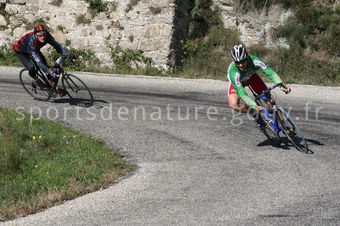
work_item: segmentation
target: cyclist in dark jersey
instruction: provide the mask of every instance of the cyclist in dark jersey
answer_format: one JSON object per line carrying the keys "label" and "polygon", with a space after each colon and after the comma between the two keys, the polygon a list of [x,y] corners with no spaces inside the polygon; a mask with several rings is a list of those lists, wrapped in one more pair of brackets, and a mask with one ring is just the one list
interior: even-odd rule
{"label": "cyclist in dark jersey", "polygon": [[[237,111],[245,113],[249,111],[251,113],[256,116],[258,111],[262,111],[264,107],[256,105],[255,101],[250,97],[247,94],[244,87],[249,86],[259,95],[263,90],[267,89],[267,87],[263,81],[256,72],[257,70],[261,70],[270,80],[276,84],[281,83],[282,81],[275,71],[272,70],[266,63],[256,56],[248,55],[246,49],[241,45],[235,45],[231,51],[231,55],[233,62],[229,66],[227,72],[227,76],[229,81],[228,98],[229,106],[233,109]],[[286,88],[280,87],[282,91],[288,94],[291,90],[290,86],[286,86]],[[262,119],[258,118],[258,123],[262,124]],[[245,104],[239,102],[242,98]]]}
{"label": "cyclist in dark jersey", "polygon": [[[33,81],[32,86],[39,86],[39,87],[43,86],[42,82],[38,79],[37,72],[32,61],[36,62],[38,66],[49,78],[53,86],[55,81],[57,82],[57,76],[47,65],[46,60],[44,56],[41,52],[40,49],[48,43],[54,47],[56,51],[64,56],[68,56],[69,55],[66,49],[61,46],[53,37],[47,30],[44,25],[37,25],[34,29],[34,31],[27,34],[22,37],[18,42],[14,44],[14,49],[16,54],[24,66],[25,68],[29,70],[29,75],[36,81]],[[63,95],[64,94],[62,89],[57,89],[57,93],[58,92]]]}

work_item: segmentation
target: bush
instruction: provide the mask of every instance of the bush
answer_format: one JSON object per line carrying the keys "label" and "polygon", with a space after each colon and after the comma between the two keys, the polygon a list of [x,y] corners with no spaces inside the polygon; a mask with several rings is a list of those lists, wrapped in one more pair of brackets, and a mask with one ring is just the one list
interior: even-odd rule
{"label": "bush", "polygon": [[22,66],[22,64],[19,59],[16,55],[12,47],[12,45],[8,46],[6,45],[2,45],[4,46],[0,46],[0,65],[7,65],[18,66]]}
{"label": "bush", "polygon": [[205,77],[221,79],[225,79],[225,73],[230,62],[231,62],[230,53],[230,49],[235,45],[241,43],[237,31],[225,28],[221,25],[211,28],[206,36],[202,38],[191,39],[187,40],[183,46],[183,51],[186,57],[182,68],[180,73],[185,74],[189,74],[194,77]]}
{"label": "bush", "polygon": [[105,12],[107,9],[108,3],[104,2],[101,0],[85,0],[88,4],[89,2],[89,8],[92,16],[95,17],[98,13],[102,12]]}
{"label": "bush", "polygon": [[340,15],[337,11],[337,7],[335,10],[322,5],[314,6],[308,4],[300,6],[296,9],[295,15],[288,20],[284,25],[272,30],[273,37],[286,37],[291,47],[296,44],[305,49],[309,48],[315,51],[326,51],[336,58],[340,56]]}
{"label": "bush", "polygon": [[144,51],[140,49],[135,51],[136,50],[128,49],[124,50],[119,46],[118,45],[113,48],[112,46],[108,46],[111,50],[111,57],[113,60],[115,65],[114,72],[118,73],[129,74],[133,73],[134,74],[157,75],[162,75],[163,71],[153,66],[153,62],[152,58],[143,55]]}
{"label": "bush", "polygon": [[286,8],[292,8],[303,5],[307,5],[311,3],[311,1],[309,0],[276,0],[277,3],[281,4]]}
{"label": "bush", "polygon": [[272,51],[272,53],[268,54],[266,58],[268,58],[267,62],[269,66],[279,74],[283,80],[289,83],[316,84],[314,85],[332,85],[339,84],[340,80],[339,76],[340,72],[340,64],[331,62],[326,60],[317,59],[311,56],[304,56],[304,49],[297,45],[293,45],[290,49],[280,48]]}
{"label": "bush", "polygon": [[[94,52],[87,50],[75,49],[70,47],[71,42],[70,41],[66,41],[65,45],[67,50],[68,50],[69,54],[73,54],[77,57],[77,61],[73,63],[69,64],[65,67],[66,70],[79,71],[91,71],[99,68],[101,63],[99,59],[95,56]],[[53,65],[55,60],[59,57],[60,57],[60,55],[54,48],[50,47],[48,47],[48,51],[49,53],[46,57],[47,60],[49,65]]]}
{"label": "bush", "polygon": [[189,35],[190,39],[200,38],[201,37],[205,36],[208,32],[210,28],[220,24],[222,24],[218,11],[218,7],[212,10],[211,7],[212,1],[210,0],[198,0],[191,10],[191,21],[189,27]]}

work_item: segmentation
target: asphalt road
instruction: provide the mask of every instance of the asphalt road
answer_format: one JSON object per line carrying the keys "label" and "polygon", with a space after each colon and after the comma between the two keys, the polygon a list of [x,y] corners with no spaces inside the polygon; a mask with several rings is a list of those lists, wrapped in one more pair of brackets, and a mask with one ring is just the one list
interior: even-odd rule
{"label": "asphalt road", "polygon": [[136,165],[136,171],[108,188],[75,199],[33,215],[2,223],[0,225],[164,225],[173,224],[196,225],[269,225],[273,224],[318,225],[340,225],[340,88],[305,86],[292,85],[292,94],[285,95],[279,91],[276,96],[279,104],[290,110],[308,141],[310,147],[314,154],[306,154],[299,152],[293,147],[279,148],[271,146],[246,115],[233,114],[226,104],[226,82],[207,80],[193,80],[137,76],[99,75],[77,73],[92,89],[95,99],[95,106],[87,109],[71,106],[67,98],[46,102],[35,101],[25,93],[18,81],[19,68],[11,67],[0,67],[0,106],[34,113],[50,119],[59,121],[86,133],[105,140],[107,144],[120,149],[129,161]]}

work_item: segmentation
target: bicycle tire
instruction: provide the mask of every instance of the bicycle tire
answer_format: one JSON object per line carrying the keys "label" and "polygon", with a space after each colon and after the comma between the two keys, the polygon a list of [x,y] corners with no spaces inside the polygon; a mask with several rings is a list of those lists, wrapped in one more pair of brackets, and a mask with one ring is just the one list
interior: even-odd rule
{"label": "bicycle tire", "polygon": [[[275,146],[279,145],[281,143],[281,139],[278,132],[277,133],[274,126],[272,123],[272,119],[267,116],[264,111],[260,111],[258,116],[256,117],[261,117],[262,119],[265,123],[265,127],[259,127],[259,128],[263,134],[267,137],[270,143]],[[262,99],[259,99],[257,103],[257,104],[262,106],[267,109],[271,108],[270,107],[266,101]]]}
{"label": "bicycle tire", "polygon": [[73,104],[84,107],[88,107],[92,106],[94,100],[91,91],[88,87],[81,79],[76,76],[71,74],[65,73],[62,77],[62,84],[67,94],[71,99]]}
{"label": "bicycle tire", "polygon": [[281,143],[281,139],[279,133],[275,131],[275,128],[272,123],[272,119],[268,118],[266,114],[262,111],[261,110],[260,114],[265,123],[266,126],[265,127],[261,127],[259,128],[262,132],[268,139],[271,144],[275,146],[279,145]]}
{"label": "bicycle tire", "polygon": [[26,92],[30,94],[35,100],[46,101],[47,101],[52,97],[48,88],[40,88],[39,86],[33,87],[32,83],[34,80],[29,74],[29,70],[27,69],[22,69],[19,74],[19,78],[22,85]]}
{"label": "bicycle tire", "polygon": [[[309,151],[308,145],[306,140],[301,130],[290,116],[282,107],[278,106],[278,113],[281,114],[283,120],[282,121],[280,117],[278,120],[282,128],[283,133],[286,135],[290,142],[294,145],[296,149],[302,152],[308,153]],[[295,134],[291,134],[289,130],[288,132],[288,127],[293,129],[294,133]]]}

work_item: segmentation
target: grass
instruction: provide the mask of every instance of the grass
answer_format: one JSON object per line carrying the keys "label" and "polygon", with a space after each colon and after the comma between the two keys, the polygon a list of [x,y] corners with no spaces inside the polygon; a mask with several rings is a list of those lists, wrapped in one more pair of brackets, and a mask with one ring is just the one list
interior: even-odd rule
{"label": "grass", "polygon": [[21,112],[19,113],[11,110],[0,108],[0,198],[1,202],[0,207],[0,221],[8,220],[23,215],[34,213],[40,210],[63,202],[66,200],[106,187],[111,184],[119,177],[131,170],[131,166],[126,163],[119,154],[109,149],[102,141],[94,139],[79,132],[71,130],[65,126],[50,121],[42,120],[34,120],[30,124],[30,116]]}

